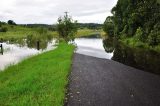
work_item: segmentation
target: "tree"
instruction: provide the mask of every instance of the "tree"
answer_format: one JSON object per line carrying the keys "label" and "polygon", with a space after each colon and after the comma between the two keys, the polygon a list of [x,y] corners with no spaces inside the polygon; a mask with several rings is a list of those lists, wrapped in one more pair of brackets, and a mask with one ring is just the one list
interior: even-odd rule
{"label": "tree", "polygon": [[71,41],[73,41],[76,33],[77,31],[77,21],[73,21],[73,20],[70,15],[69,17],[66,11],[65,13],[66,13],[63,17],[59,17],[58,20],[57,26],[57,30],[59,34],[59,37],[64,39],[66,42]]}
{"label": "tree", "polygon": [[143,37],[144,39],[143,34],[144,36],[142,28],[140,26],[136,31],[135,35],[135,39],[140,40],[138,41],[143,41]]}
{"label": "tree", "polygon": [[16,23],[12,20],[8,20],[8,24],[11,25],[16,25]]}
{"label": "tree", "polygon": [[157,23],[154,27],[153,31],[152,29],[149,35],[147,40],[148,40],[149,45],[154,46],[159,45],[160,43],[160,23]]}
{"label": "tree", "polygon": [[109,37],[113,37],[114,35],[114,25],[112,19],[114,17],[108,16],[105,21],[103,27],[103,29]]}
{"label": "tree", "polygon": [[[146,42],[148,39],[149,44],[153,45],[157,45],[158,43],[157,38],[159,38],[157,34],[157,28],[155,28],[155,24],[156,26],[159,24],[160,20],[160,4],[159,0],[118,0],[118,1],[115,7],[112,8],[113,19],[114,27],[114,34],[121,37],[117,37],[120,38],[124,38],[121,36],[125,35],[127,37],[134,37],[136,40],[138,37],[139,41]],[[105,25],[106,21],[104,24]],[[109,23],[108,25],[110,26]]]}

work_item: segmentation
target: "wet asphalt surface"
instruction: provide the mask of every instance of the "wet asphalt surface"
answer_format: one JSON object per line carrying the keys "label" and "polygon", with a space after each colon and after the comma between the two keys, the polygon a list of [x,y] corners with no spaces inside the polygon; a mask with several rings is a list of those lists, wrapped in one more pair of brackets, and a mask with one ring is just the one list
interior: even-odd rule
{"label": "wet asphalt surface", "polygon": [[68,94],[68,100],[66,104],[64,105],[69,106],[160,106],[160,76],[156,75],[136,69],[122,64],[111,60],[97,58],[83,55],[75,53],[73,60],[72,71],[70,75],[70,82],[68,90],[69,90]]}

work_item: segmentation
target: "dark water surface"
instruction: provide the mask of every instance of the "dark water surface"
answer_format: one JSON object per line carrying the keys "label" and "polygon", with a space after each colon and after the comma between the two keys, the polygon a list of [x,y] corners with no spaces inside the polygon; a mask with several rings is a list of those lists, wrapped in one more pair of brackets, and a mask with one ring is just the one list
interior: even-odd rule
{"label": "dark water surface", "polygon": [[103,41],[104,47],[106,51],[106,52],[110,53],[108,52],[113,52],[113,57],[111,59],[122,63],[139,69],[150,72],[158,74],[160,74],[160,53],[154,51],[148,50],[141,48],[134,48],[128,47],[128,46],[116,41],[117,40],[110,39],[106,39],[104,40]]}

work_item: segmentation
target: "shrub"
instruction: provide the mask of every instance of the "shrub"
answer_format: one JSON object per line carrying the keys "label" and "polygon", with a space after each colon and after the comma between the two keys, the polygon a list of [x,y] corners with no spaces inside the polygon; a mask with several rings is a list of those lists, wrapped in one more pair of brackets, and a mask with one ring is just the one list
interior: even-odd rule
{"label": "shrub", "polygon": [[140,41],[144,41],[144,33],[141,27],[139,27],[136,31],[135,36],[134,34],[135,39],[139,40]]}
{"label": "shrub", "polygon": [[68,16],[67,12],[66,15],[62,16],[64,17],[59,17],[58,20],[57,26],[56,26],[58,34],[59,32],[59,37],[64,39],[66,42],[71,41],[73,41],[75,37],[76,32],[77,34],[77,28],[78,30],[77,25],[77,21],[73,21],[73,19],[69,16]]}
{"label": "shrub", "polygon": [[16,25],[16,23],[12,20],[8,20],[8,24],[11,25]]}
{"label": "shrub", "polygon": [[8,31],[7,27],[1,27],[0,30],[0,32],[7,32]]}
{"label": "shrub", "polygon": [[106,32],[106,34],[110,37],[114,37],[114,25],[112,19],[112,17],[110,16],[108,16],[105,21],[103,27],[104,32]]}
{"label": "shrub", "polygon": [[152,30],[148,37],[148,41],[149,45],[154,46],[160,44],[160,33],[159,35],[156,31]]}

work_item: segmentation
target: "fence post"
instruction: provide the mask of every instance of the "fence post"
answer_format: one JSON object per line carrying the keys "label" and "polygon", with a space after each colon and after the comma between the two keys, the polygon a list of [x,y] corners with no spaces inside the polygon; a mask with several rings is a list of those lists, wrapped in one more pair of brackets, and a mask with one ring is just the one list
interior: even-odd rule
{"label": "fence post", "polygon": [[37,41],[37,50],[40,50],[40,43],[41,42]]}
{"label": "fence post", "polygon": [[3,45],[1,44],[0,43],[1,53],[3,56]]}

